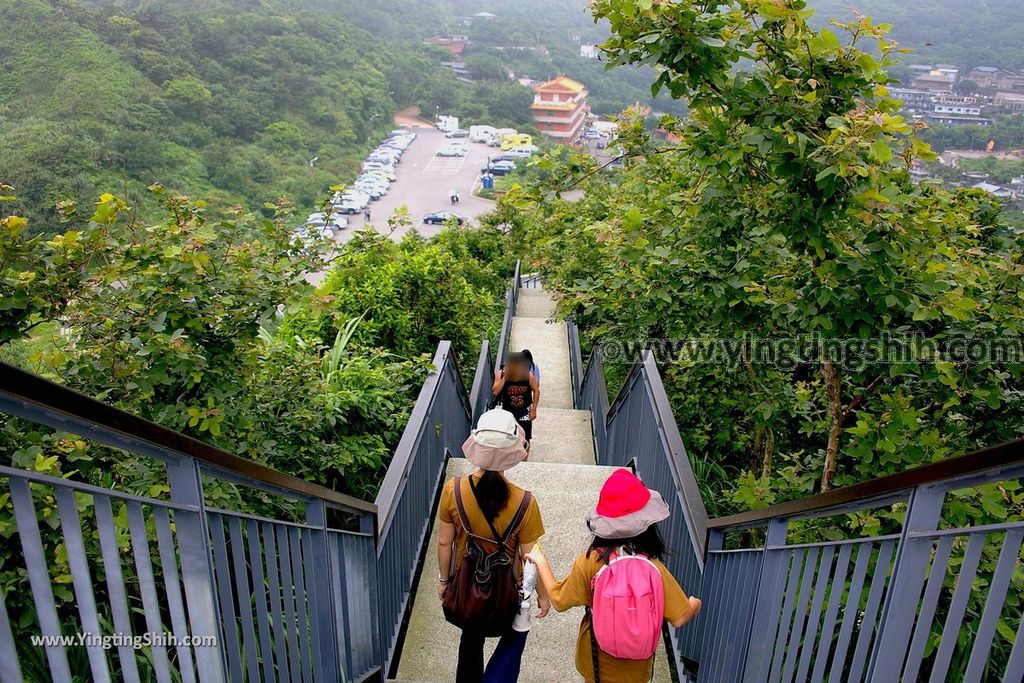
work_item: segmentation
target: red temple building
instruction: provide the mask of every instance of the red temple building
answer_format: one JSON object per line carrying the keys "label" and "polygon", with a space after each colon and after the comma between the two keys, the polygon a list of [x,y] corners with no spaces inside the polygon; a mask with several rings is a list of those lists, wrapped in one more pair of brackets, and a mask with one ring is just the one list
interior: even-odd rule
{"label": "red temple building", "polygon": [[533,111],[536,127],[547,136],[563,143],[573,144],[578,140],[590,113],[588,93],[583,84],[565,76],[560,76],[536,87],[534,101],[531,107]]}

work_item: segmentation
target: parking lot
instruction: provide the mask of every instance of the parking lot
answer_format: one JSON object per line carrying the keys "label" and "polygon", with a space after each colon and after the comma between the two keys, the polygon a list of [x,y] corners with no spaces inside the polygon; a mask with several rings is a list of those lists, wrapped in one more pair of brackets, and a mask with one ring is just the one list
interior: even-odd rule
{"label": "parking lot", "polygon": [[[435,152],[451,141],[445,138],[443,132],[431,127],[410,128],[419,135],[409,147],[395,169],[396,178],[387,194],[370,204],[371,216],[370,223],[381,233],[389,232],[388,219],[399,207],[406,207],[412,221],[412,228],[425,236],[436,235],[444,226],[422,224],[422,219],[425,214],[441,210],[452,210],[470,219],[493,208],[494,203],[471,196],[471,190],[487,160],[488,155],[497,153],[497,149],[463,139],[468,149],[466,157],[436,157]],[[338,234],[338,241],[345,241],[365,222],[362,214],[349,217],[350,228]],[[459,190],[460,202],[454,206],[449,203],[451,190]],[[396,239],[407,232],[407,227],[394,233]]]}

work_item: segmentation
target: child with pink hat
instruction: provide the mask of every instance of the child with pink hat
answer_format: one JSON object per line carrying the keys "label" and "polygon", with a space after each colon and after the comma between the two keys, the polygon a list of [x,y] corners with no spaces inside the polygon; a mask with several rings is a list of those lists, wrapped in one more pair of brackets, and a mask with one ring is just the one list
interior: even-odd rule
{"label": "child with pink hat", "polygon": [[618,469],[603,484],[597,505],[588,516],[587,525],[595,535],[590,547],[577,558],[568,576],[560,581],[555,578],[547,559],[538,545],[526,557],[536,564],[541,585],[545,588],[552,606],[560,612],[579,605],[588,609],[580,627],[575,660],[577,669],[588,683],[632,683],[653,678],[653,655],[660,643],[662,622],[667,621],[675,628],[681,627],[696,616],[701,606],[700,599],[687,596],[661,560],[667,551],[656,524],[668,518],[671,512],[659,492],[649,489],[629,469]]}

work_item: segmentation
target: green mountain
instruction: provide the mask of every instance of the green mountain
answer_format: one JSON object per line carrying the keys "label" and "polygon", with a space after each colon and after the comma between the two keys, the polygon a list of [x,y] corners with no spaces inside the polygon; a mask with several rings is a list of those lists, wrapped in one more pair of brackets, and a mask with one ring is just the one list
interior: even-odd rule
{"label": "green mountain", "polygon": [[19,199],[15,210],[34,218],[54,218],[54,203],[69,196],[87,202],[103,191],[115,190],[146,210],[145,186],[157,181],[174,190],[202,196],[221,209],[241,202],[255,207],[285,194],[294,203],[310,205],[331,185],[352,176],[364,151],[390,123],[391,114],[400,106],[458,89],[456,81],[433,50],[414,41],[401,48],[386,44],[342,18],[340,12],[316,12],[292,2],[146,2],[82,4],[60,0],[0,0],[4,27],[0,37],[0,181],[15,186]]}
{"label": "green mountain", "polygon": [[[816,23],[822,23],[830,17],[849,22],[854,11],[869,15],[878,23],[891,23],[893,27],[890,37],[914,51],[903,60],[908,63],[948,63],[968,68],[980,65],[995,65],[1010,69],[1024,69],[1024,52],[1021,48],[1021,4],[1019,0],[904,0],[811,0],[807,3],[817,10]],[[900,76],[899,70],[894,70],[894,75]]]}

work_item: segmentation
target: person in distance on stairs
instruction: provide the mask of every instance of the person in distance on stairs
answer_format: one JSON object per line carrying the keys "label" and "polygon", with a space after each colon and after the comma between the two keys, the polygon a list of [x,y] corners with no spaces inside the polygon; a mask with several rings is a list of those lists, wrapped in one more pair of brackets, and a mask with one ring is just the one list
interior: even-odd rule
{"label": "person in distance on stairs", "polygon": [[504,365],[496,374],[492,389],[492,394],[503,409],[513,414],[525,433],[527,455],[529,454],[532,437],[532,421],[536,419],[540,396],[539,380],[532,374],[530,359],[522,352],[512,352],[506,357]]}
{"label": "person in distance on stairs", "polygon": [[521,352],[528,362],[530,366],[530,371],[537,381],[538,386],[541,378],[541,375],[539,367],[535,361],[532,352],[527,349],[523,349]]}
{"label": "person in distance on stairs", "polygon": [[654,670],[654,657],[661,643],[662,625],[665,620],[678,629],[700,612],[701,600],[687,596],[660,559],[668,553],[656,524],[668,518],[670,511],[659,492],[648,489],[629,469],[615,470],[603,485],[597,505],[586,521],[594,536],[591,545],[575,562],[568,576],[560,581],[556,580],[547,559],[537,545],[528,553],[527,559],[536,564],[540,583],[546,590],[552,604],[559,613],[577,605],[587,608],[580,626],[575,658],[576,667],[587,683],[633,683],[652,680]]}
{"label": "person in distance on stairs", "polygon": [[[526,458],[524,431],[513,415],[501,409],[492,409],[480,416],[476,427],[463,445],[463,454],[478,470],[469,477],[457,477],[445,483],[438,509],[438,593],[446,620],[462,629],[455,683],[513,683],[517,681],[529,626],[523,623],[521,612],[524,558],[544,532],[539,506],[532,494],[507,481],[503,473]],[[551,605],[542,586],[537,586],[538,618],[547,615]],[[499,642],[485,669],[483,653],[486,637],[500,637]]]}

